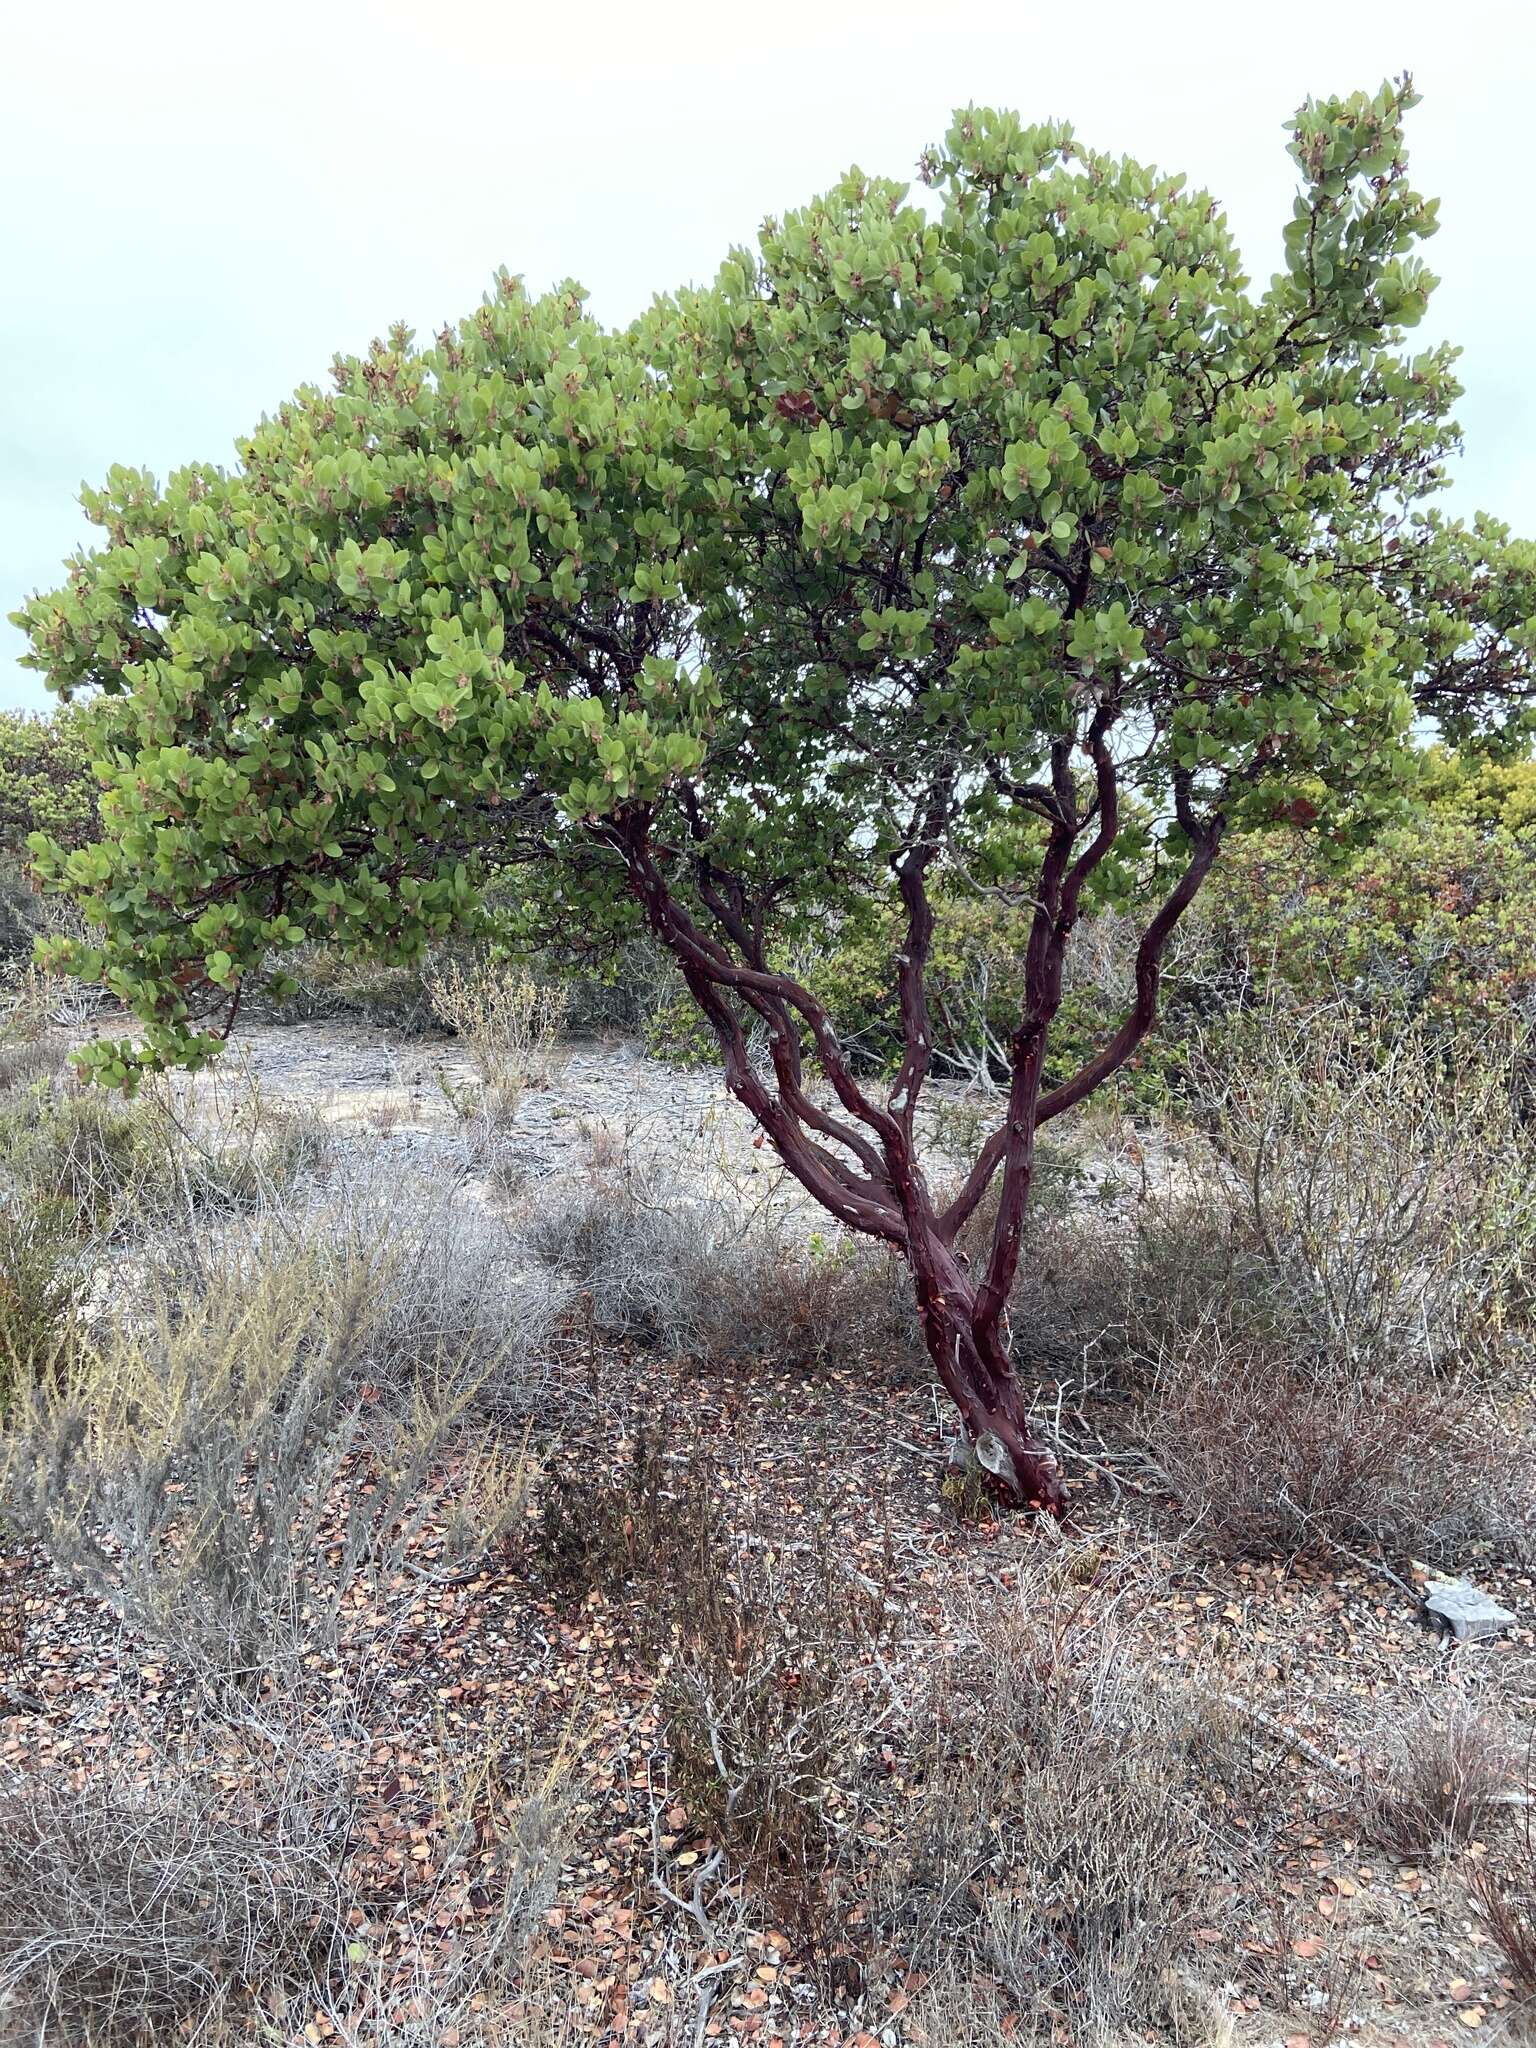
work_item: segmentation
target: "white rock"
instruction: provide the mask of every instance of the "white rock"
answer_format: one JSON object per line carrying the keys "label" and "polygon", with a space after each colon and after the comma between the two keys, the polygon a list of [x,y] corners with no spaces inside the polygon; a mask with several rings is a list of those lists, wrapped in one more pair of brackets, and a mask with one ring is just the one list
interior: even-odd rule
{"label": "white rock", "polygon": [[1476,1643],[1494,1640],[1518,1618],[1486,1593],[1464,1579],[1433,1579],[1425,1590],[1426,1610],[1449,1629],[1458,1643]]}

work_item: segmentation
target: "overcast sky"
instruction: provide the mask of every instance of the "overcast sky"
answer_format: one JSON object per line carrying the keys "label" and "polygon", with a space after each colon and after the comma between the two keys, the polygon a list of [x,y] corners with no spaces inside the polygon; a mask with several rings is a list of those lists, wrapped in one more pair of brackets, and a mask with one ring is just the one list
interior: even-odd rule
{"label": "overcast sky", "polygon": [[[1071,120],[1086,142],[1187,173],[1223,201],[1254,276],[1275,270],[1293,182],[1280,125],[1303,96],[1368,86],[1409,67],[1425,97],[1409,128],[1416,182],[1444,203],[1429,261],[1443,279],[1427,333],[1462,343],[1467,444],[1455,497],[1536,535],[1536,275],[1530,221],[1536,22],[1529,0],[1299,0],[932,1],[770,0],[748,7],[725,0],[368,0],[262,0],[260,5],[15,1],[0,36],[0,615],[35,588],[50,587],[86,528],[75,495],[116,461],[166,472],[188,459],[229,460],[233,441],[287,393],[400,317],[425,330],[471,311],[500,263],[540,288],[575,275],[603,319],[627,319],[657,290],[710,277],[728,245],[750,239],[763,215],[804,201],[850,164],[905,179],[954,106],[973,100]],[[43,704],[42,681],[15,666],[21,635],[0,622],[0,706]]]}

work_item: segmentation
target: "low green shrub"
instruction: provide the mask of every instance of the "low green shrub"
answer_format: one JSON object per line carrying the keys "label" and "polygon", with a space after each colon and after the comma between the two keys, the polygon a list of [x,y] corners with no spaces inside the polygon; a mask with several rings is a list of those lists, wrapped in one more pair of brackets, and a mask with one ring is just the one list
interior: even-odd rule
{"label": "low green shrub", "polygon": [[99,1090],[60,1090],[33,1086],[0,1122],[0,1176],[18,1201],[32,1201],[72,1217],[81,1232],[102,1229],[158,1188],[164,1194],[170,1165],[149,1101],[125,1103]]}
{"label": "low green shrub", "polygon": [[262,977],[253,982],[248,1002],[253,1013],[279,1023],[322,1021],[352,1022],[412,1035],[434,1031],[438,1027],[420,963],[406,966],[349,957],[340,949],[313,942],[286,952],[273,963],[292,984],[276,997]]}
{"label": "low green shrub", "polygon": [[71,849],[90,843],[99,833],[97,810],[98,785],[91,769],[91,747],[79,716],[67,705],[46,716],[19,711],[0,711],[0,853],[18,861],[26,854],[28,835],[42,831]]}
{"label": "low green shrub", "polygon": [[1410,1021],[1452,1036],[1536,1022],[1536,763],[1478,764],[1431,752],[1424,760],[1424,808],[1411,827],[1389,829],[1359,851],[1327,849],[1312,835],[1286,830],[1254,835],[1229,847],[1178,940],[1169,981],[1166,1029],[1175,1044],[1224,1020],[1261,1019],[1280,1000],[1296,1008],[1342,1001],[1389,1031]]}
{"label": "low green shrub", "polygon": [[49,716],[0,710],[0,978],[29,958],[35,940],[48,929],[48,908],[33,886],[28,867],[27,838],[32,832],[43,831],[70,849],[82,846],[98,836],[97,806],[98,786],[91,770],[90,749],[77,716],[66,706]]}

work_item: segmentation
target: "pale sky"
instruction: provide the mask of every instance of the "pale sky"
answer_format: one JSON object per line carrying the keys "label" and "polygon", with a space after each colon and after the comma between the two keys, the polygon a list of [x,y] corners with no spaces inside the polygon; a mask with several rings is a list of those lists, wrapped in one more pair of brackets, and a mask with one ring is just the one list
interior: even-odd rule
{"label": "pale sky", "polygon": [[[1282,5],[1240,0],[933,0],[766,0],[752,8],[687,0],[394,0],[171,4],[173,0],[10,0],[0,37],[0,615],[36,587],[50,587],[86,528],[75,496],[117,461],[165,473],[188,459],[232,460],[232,443],[288,392],[401,317],[425,332],[471,311],[500,263],[540,288],[575,275],[602,319],[626,320],[658,290],[709,279],[727,248],[828,184],[847,164],[905,179],[954,106],[973,101],[1071,121],[1091,145],[1184,172],[1223,201],[1254,277],[1275,270],[1293,182],[1281,124],[1304,96],[1369,87],[1408,67],[1425,97],[1409,128],[1416,183],[1442,200],[1442,228],[1426,252],[1443,283],[1423,335],[1461,342],[1467,448],[1454,498],[1536,535],[1536,280],[1531,219],[1536,20],[1530,0],[1308,0]],[[0,706],[44,704],[42,681],[15,667],[21,636],[0,622]]]}

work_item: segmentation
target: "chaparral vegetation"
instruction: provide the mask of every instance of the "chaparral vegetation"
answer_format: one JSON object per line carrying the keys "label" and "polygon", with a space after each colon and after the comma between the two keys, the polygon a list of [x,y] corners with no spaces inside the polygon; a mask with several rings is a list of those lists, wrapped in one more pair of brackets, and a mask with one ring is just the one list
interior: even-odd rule
{"label": "chaparral vegetation", "polygon": [[0,2040],[512,2044],[1412,2041],[1528,2021],[1536,1998],[1536,1854],[1530,1838],[1536,1187],[1529,1170],[1536,976],[1536,546],[1439,504],[1459,444],[1453,347],[1415,348],[1436,209],[1409,180],[1406,80],[1297,112],[1284,269],[1260,289],[1207,192],[1011,114],[965,108],[909,187],[857,171],[622,330],[502,272],[482,307],[423,346],[403,327],[276,408],[220,467],[114,472],[84,503],[104,539],[16,616],[61,709],[0,731]]}

